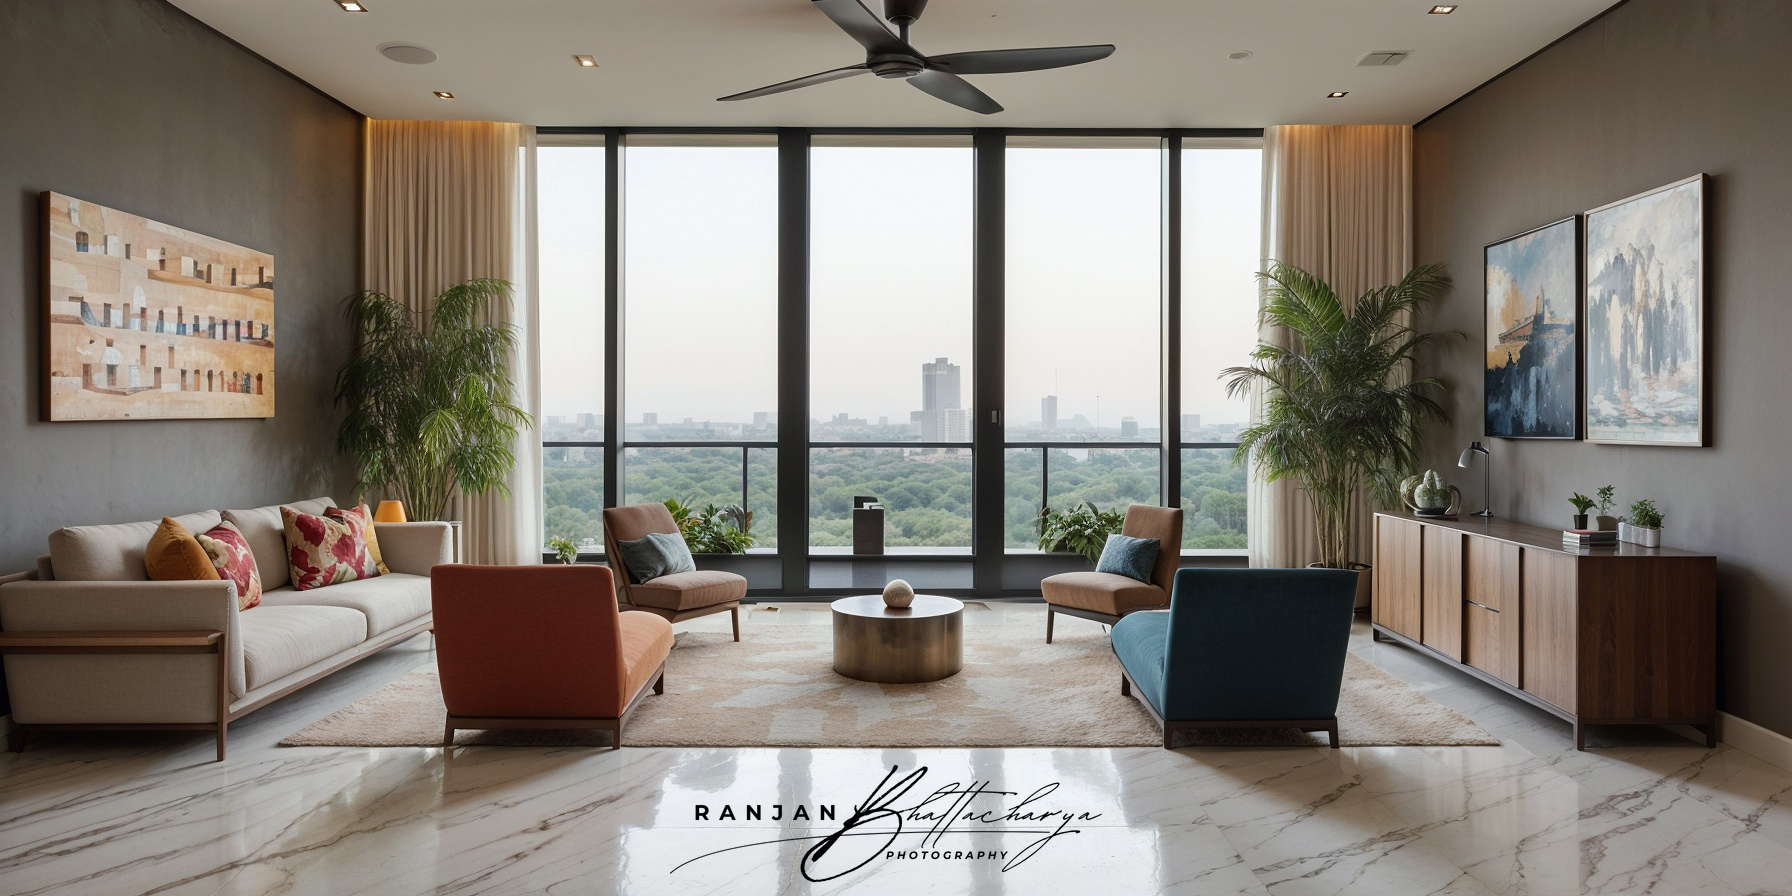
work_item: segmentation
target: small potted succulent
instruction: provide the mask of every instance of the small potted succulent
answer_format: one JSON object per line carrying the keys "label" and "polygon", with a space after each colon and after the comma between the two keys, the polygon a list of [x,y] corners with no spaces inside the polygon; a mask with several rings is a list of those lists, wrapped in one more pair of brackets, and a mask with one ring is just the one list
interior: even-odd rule
{"label": "small potted succulent", "polygon": [[1660,547],[1660,532],[1663,516],[1650,499],[1640,499],[1631,505],[1629,517],[1619,522],[1619,540],[1646,547]]}
{"label": "small potted succulent", "polygon": [[566,565],[574,565],[577,561],[579,552],[578,547],[570,538],[561,536],[547,539],[546,544],[559,562]]}
{"label": "small potted succulent", "polygon": [[1568,499],[1577,511],[1573,518],[1573,529],[1584,530],[1588,528],[1589,512],[1595,505],[1595,500],[1580,493],[1576,492]]}

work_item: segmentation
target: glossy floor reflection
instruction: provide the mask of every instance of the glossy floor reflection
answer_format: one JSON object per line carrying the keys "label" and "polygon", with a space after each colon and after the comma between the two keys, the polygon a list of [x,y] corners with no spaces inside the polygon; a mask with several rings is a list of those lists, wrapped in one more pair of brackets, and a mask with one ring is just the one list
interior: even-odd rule
{"label": "glossy floor reflection", "polygon": [[[205,735],[139,733],[45,737],[23,755],[0,754],[0,894],[650,894],[757,893],[1184,894],[1792,893],[1792,775],[1725,746],[1707,751],[1665,730],[1596,729],[1592,752],[1573,752],[1565,724],[1397,646],[1372,643],[1359,625],[1354,651],[1468,715],[1506,742],[1500,747],[1377,748],[890,750],[463,748],[448,756],[436,749],[275,748],[276,740],[432,658],[427,637],[414,640],[234,725],[230,761],[212,764]],[[869,799],[891,768],[924,774],[911,788],[872,804],[960,817],[939,833],[910,815],[899,836],[879,812],[806,862],[804,857]],[[825,604],[744,612],[743,637],[762,625],[813,625],[826,638]],[[1044,626],[1040,605],[993,602],[966,617],[969,624]],[[678,628],[726,626],[717,616]]]}

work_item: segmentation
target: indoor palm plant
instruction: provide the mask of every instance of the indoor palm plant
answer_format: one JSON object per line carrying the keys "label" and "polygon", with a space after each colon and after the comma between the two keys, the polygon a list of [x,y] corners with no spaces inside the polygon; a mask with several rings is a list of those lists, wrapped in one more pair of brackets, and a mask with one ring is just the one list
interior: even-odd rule
{"label": "indoor palm plant", "polygon": [[1260,276],[1266,287],[1261,321],[1286,332],[1286,345],[1263,341],[1252,353],[1252,364],[1223,371],[1230,397],[1245,397],[1262,388],[1262,417],[1240,432],[1236,462],[1253,459],[1265,480],[1296,479],[1309,496],[1319,542],[1319,566],[1344,569],[1361,568],[1351,555],[1351,508],[1363,490],[1386,480],[1386,471],[1417,468],[1417,430],[1422,422],[1445,419],[1445,412],[1434,396],[1443,388],[1436,379],[1407,377],[1415,350],[1443,334],[1420,333],[1410,323],[1413,313],[1449,285],[1441,265],[1417,266],[1396,284],[1367,292],[1347,306],[1325,281],[1292,265],[1276,263]]}
{"label": "indoor palm plant", "polygon": [[336,404],[346,412],[337,437],[340,449],[354,459],[362,487],[376,487],[405,504],[413,520],[442,520],[454,494],[508,493],[506,479],[515,462],[512,446],[530,416],[515,404],[515,387],[509,369],[517,333],[508,325],[486,323],[510,298],[510,284],[502,280],[476,279],[453,287],[436,297],[428,314],[419,314],[389,295],[371,291],[348,297],[344,307],[359,341],[353,355],[337,374]]}

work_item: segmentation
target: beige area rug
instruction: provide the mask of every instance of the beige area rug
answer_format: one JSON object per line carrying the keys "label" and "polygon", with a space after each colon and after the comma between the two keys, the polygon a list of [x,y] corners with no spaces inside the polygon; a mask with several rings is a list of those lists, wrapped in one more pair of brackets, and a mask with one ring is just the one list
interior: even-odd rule
{"label": "beige area rug", "polygon": [[[828,625],[770,625],[746,627],[741,644],[720,633],[682,632],[667,663],[666,693],[645,698],[623,731],[624,746],[709,747],[880,747],[1161,746],[1161,733],[1140,703],[1119,693],[1120,671],[1104,631],[1072,631],[1045,645],[1041,627],[1008,623],[965,625],[965,668],[953,678],[927,684],[883,685],[850,680],[832,672],[831,629]],[[1349,655],[1339,711],[1341,739],[1345,745],[1496,745],[1500,742],[1465,717],[1365,661]],[[281,741],[282,746],[434,746],[440,744],[444,711],[433,663],[399,679]],[[456,744],[563,745],[609,746],[608,731],[458,731]],[[1178,734],[1189,745],[1323,745],[1325,735],[1286,730],[1232,730]]]}

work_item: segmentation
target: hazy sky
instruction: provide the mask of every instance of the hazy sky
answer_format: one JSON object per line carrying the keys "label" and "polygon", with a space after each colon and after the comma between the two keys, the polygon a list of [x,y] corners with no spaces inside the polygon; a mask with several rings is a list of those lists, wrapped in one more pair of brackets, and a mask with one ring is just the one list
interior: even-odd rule
{"label": "hazy sky", "polygon": [[[921,364],[943,355],[961,366],[966,404],[972,380],[972,153],[966,148],[817,147],[811,151],[811,416],[823,420],[837,413],[900,423],[921,405]],[[1082,414],[1110,428],[1129,415],[1148,428],[1158,423],[1160,253],[1159,152],[1153,149],[1014,149],[1008,159],[1007,370],[1009,424],[1038,420],[1041,396],[1056,390],[1061,421]],[[662,419],[750,420],[753,412],[776,410],[776,152],[773,148],[631,147],[626,158],[625,271],[628,418],[655,411]],[[1225,401],[1217,371],[1244,361],[1255,334],[1260,154],[1255,150],[1187,150],[1184,180],[1184,410],[1212,423],[1242,420],[1242,405]],[[543,313],[543,413],[554,415],[602,411],[602,148],[546,147],[540,153],[538,206]]]}

